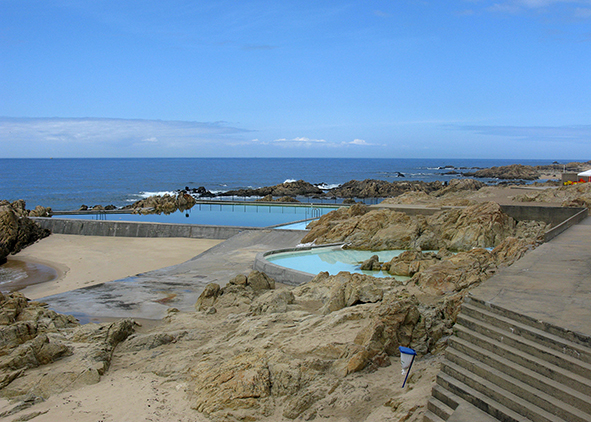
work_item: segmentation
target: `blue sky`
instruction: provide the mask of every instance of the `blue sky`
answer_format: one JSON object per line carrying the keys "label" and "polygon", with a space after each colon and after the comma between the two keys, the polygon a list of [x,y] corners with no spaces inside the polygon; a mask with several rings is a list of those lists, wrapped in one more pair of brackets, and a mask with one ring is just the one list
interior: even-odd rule
{"label": "blue sky", "polygon": [[591,0],[315,1],[240,1],[0,0],[0,157],[326,157],[591,159]]}

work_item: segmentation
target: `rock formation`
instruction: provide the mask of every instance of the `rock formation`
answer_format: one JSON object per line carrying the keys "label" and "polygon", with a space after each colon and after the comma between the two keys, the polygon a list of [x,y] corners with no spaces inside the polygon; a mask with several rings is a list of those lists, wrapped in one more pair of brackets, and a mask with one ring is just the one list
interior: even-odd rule
{"label": "rock formation", "polygon": [[383,209],[370,210],[368,206],[354,205],[348,209],[342,208],[327,214],[309,225],[310,232],[302,239],[302,243],[314,242],[318,244],[337,243],[344,243],[352,249],[373,250],[400,249],[412,249],[437,250],[443,248],[455,251],[465,251],[474,247],[491,248],[500,244],[505,238],[527,232],[531,236],[541,236],[546,228],[545,224],[537,222],[516,222],[502,211],[499,205],[493,202],[487,202],[460,209],[452,209],[439,212],[431,216],[410,216],[404,213]]}
{"label": "rock formation", "polygon": [[152,196],[134,203],[123,208],[126,209],[133,209],[134,213],[147,214],[161,214],[159,213],[169,214],[179,210],[183,211],[192,208],[196,203],[196,199],[192,196],[185,192],[181,192],[176,195],[172,195],[166,194],[162,196],[158,195]]}
{"label": "rock formation", "polygon": [[563,186],[556,188],[543,190],[538,192],[515,196],[514,200],[517,202],[555,202],[562,203],[562,206],[569,207],[586,207],[591,210],[591,183],[580,183],[572,185]]}
{"label": "rock formation", "polygon": [[492,178],[510,180],[514,180],[518,179],[525,180],[535,180],[539,178],[540,172],[532,166],[517,164],[513,164],[513,165],[494,167],[478,170],[474,172],[464,172],[463,175],[467,177],[486,178]]}
{"label": "rock formation", "polygon": [[246,197],[259,196],[264,197],[268,195],[272,197],[282,197],[289,196],[287,197],[305,196],[322,195],[323,191],[316,186],[302,180],[296,181],[287,181],[281,184],[273,186],[254,189],[248,189],[232,190],[219,194],[219,196],[235,196]]}
{"label": "rock formation", "polygon": [[4,201],[0,201],[0,264],[4,263],[7,255],[16,253],[25,247],[50,234],[49,230],[43,229],[27,216],[45,216],[51,213],[51,209],[41,207],[37,206],[35,210],[27,211],[25,203],[22,199],[11,203]]}
{"label": "rock formation", "polygon": [[109,324],[89,324],[81,326],[73,316],[60,315],[46,308],[41,303],[28,301],[21,293],[12,293],[5,296],[0,293],[0,396],[6,398],[33,396],[45,398],[56,393],[99,382],[101,376],[108,369],[115,347],[133,332],[134,323],[130,320],[122,320]]}
{"label": "rock formation", "polygon": [[360,181],[353,180],[343,184],[336,188],[330,189],[325,195],[329,197],[350,198],[380,198],[397,196],[407,192],[425,192],[427,193],[435,191],[442,187],[442,182],[429,182],[429,183],[418,181],[390,182],[379,180],[366,179],[368,180]]}

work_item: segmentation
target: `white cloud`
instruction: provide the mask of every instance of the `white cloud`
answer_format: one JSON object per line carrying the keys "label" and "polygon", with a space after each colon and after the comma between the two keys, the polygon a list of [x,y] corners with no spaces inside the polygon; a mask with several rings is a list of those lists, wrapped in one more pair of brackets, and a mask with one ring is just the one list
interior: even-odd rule
{"label": "white cloud", "polygon": [[354,140],[349,143],[349,144],[354,145],[371,145],[367,143],[367,141],[360,139],[354,139]]}
{"label": "white cloud", "polygon": [[173,154],[181,154],[185,151],[197,151],[206,144],[212,148],[218,145],[231,142],[235,136],[248,131],[228,126],[223,122],[204,123],[200,122],[121,119],[91,118],[0,118],[0,147],[7,151],[16,151],[12,154],[27,154],[29,149],[54,156],[95,156],[99,154],[106,156],[144,156],[148,151],[161,152],[166,156]]}
{"label": "white cloud", "polygon": [[292,139],[283,138],[275,139],[272,143],[294,146],[308,146],[322,144],[329,146],[333,144],[323,139],[315,139],[304,137],[297,137]]}

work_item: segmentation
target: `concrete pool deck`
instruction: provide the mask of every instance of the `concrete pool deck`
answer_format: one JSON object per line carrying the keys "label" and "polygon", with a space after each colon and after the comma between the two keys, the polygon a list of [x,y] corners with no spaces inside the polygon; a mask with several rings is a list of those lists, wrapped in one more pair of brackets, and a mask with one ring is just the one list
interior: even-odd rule
{"label": "concrete pool deck", "polygon": [[244,230],[225,241],[184,263],[122,279],[38,299],[48,304],[50,308],[58,312],[72,314],[84,322],[93,318],[115,318],[130,317],[148,319],[159,319],[165,316],[168,309],[173,307],[183,311],[194,311],[194,304],[206,285],[213,282],[223,286],[237,274],[248,274],[251,270],[256,254],[268,250],[295,247],[306,232],[294,230]]}
{"label": "concrete pool deck", "polygon": [[470,295],[482,301],[508,309],[545,323],[554,325],[584,336],[591,338],[591,217],[588,217],[580,223],[573,226],[552,240],[540,246],[472,291]]}

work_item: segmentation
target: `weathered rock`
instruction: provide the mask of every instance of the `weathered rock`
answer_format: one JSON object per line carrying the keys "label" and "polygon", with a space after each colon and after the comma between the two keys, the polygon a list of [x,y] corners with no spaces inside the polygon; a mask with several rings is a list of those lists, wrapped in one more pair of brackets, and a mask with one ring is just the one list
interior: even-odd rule
{"label": "weathered rock", "polygon": [[203,311],[208,309],[213,306],[221,293],[221,287],[216,283],[209,283],[199,297],[195,305],[196,311]]}
{"label": "weathered rock", "polygon": [[220,194],[220,196],[241,196],[245,197],[256,196],[266,197],[269,195],[272,201],[272,197],[286,197],[305,196],[322,195],[323,191],[316,186],[302,180],[296,181],[287,181],[281,184],[273,186],[254,189],[247,189],[233,190]]}
{"label": "weathered rock", "polygon": [[494,247],[501,243],[505,238],[516,234],[516,222],[502,211],[499,205],[492,201],[460,209],[453,209],[440,212],[427,218],[421,215],[413,216],[386,209],[380,209],[352,215],[342,210],[333,211],[309,226],[310,231],[301,241],[305,243],[314,242],[318,244],[344,242],[349,248],[369,250],[400,249],[412,249],[417,248],[431,250],[446,248],[457,251],[468,250],[473,247]]}
{"label": "weathered rock", "polygon": [[247,276],[247,285],[251,287],[256,293],[263,290],[275,289],[275,281],[264,273],[254,270]]}
{"label": "weathered rock", "polygon": [[81,327],[73,317],[58,314],[44,307],[39,302],[30,302],[19,292],[0,297],[0,313],[3,323],[0,327],[0,396],[5,397],[23,396],[30,394],[46,398],[55,393],[97,382],[109,366],[115,347],[133,332],[134,324],[133,320],[122,320],[109,324],[88,324]]}
{"label": "weathered rock", "polygon": [[397,196],[409,191],[431,192],[441,188],[441,182],[433,182],[427,183],[419,181],[390,182],[379,180],[367,179],[362,181],[352,180],[336,188],[331,189],[327,192],[327,196],[331,196],[343,198],[368,198],[391,197]]}
{"label": "weathered rock", "polygon": [[380,264],[378,255],[372,255],[372,256],[361,264],[360,269],[361,270],[376,271],[381,269],[381,264]]}
{"label": "weathered rock", "polygon": [[487,185],[483,182],[472,179],[451,179],[448,184],[441,189],[433,193],[434,196],[437,197],[443,196],[452,193],[463,191],[476,191]]}
{"label": "weathered rock", "polygon": [[468,177],[487,178],[510,179],[535,180],[539,178],[540,172],[532,166],[516,164],[505,166],[493,167],[486,169],[481,169],[474,172],[466,172],[462,174]]}
{"label": "weathered rock", "polygon": [[[7,255],[16,253],[27,246],[49,235],[50,231],[42,228],[33,221],[28,218],[29,213],[25,207],[25,202],[21,199],[10,204],[6,201],[0,201],[0,264],[5,263]],[[40,208],[39,212],[44,213]]]}
{"label": "weathered rock", "polygon": [[574,207],[586,207],[590,209],[589,205],[591,202],[591,183],[580,183],[573,185],[563,186],[556,188],[547,189],[534,193],[514,196],[514,200],[520,202],[534,202],[559,203],[563,206]]}
{"label": "weathered rock", "polygon": [[274,200],[273,195],[268,194],[270,195],[267,195],[262,198],[255,200],[258,202],[273,202],[292,203],[299,203],[300,201],[290,196],[285,196],[275,199]]}
{"label": "weathered rock", "polygon": [[396,257],[392,258],[388,266],[388,272],[393,275],[412,277],[414,274],[426,269],[437,262],[442,258],[430,252],[424,253],[416,251],[405,251]]}
{"label": "weathered rock", "polygon": [[162,196],[158,195],[152,196],[134,203],[123,208],[132,209],[137,213],[148,214],[154,213],[161,214],[159,213],[169,214],[179,210],[183,211],[192,208],[196,203],[196,199],[192,196],[184,191],[182,191],[174,195],[166,194]]}
{"label": "weathered rock", "polygon": [[270,374],[266,356],[262,353],[242,353],[221,365],[216,365],[212,367],[210,362],[204,361],[196,365],[191,372],[195,385],[200,386],[191,393],[192,407],[208,416],[221,411],[226,412],[241,409],[259,409],[262,401],[271,395],[271,389]]}
{"label": "weathered rock", "polygon": [[481,248],[476,248],[466,252],[461,252],[457,254],[430,266],[424,270],[415,274],[411,280],[422,290],[427,293],[435,295],[449,293],[462,290],[475,284],[483,281],[491,276],[495,273],[497,266],[493,255],[485,249]]}
{"label": "weathered rock", "polygon": [[286,312],[288,309],[288,305],[295,304],[295,297],[291,291],[282,289],[283,290],[273,290],[265,293],[258,297],[250,306],[250,310],[254,315],[258,315],[266,313],[275,313]]}

